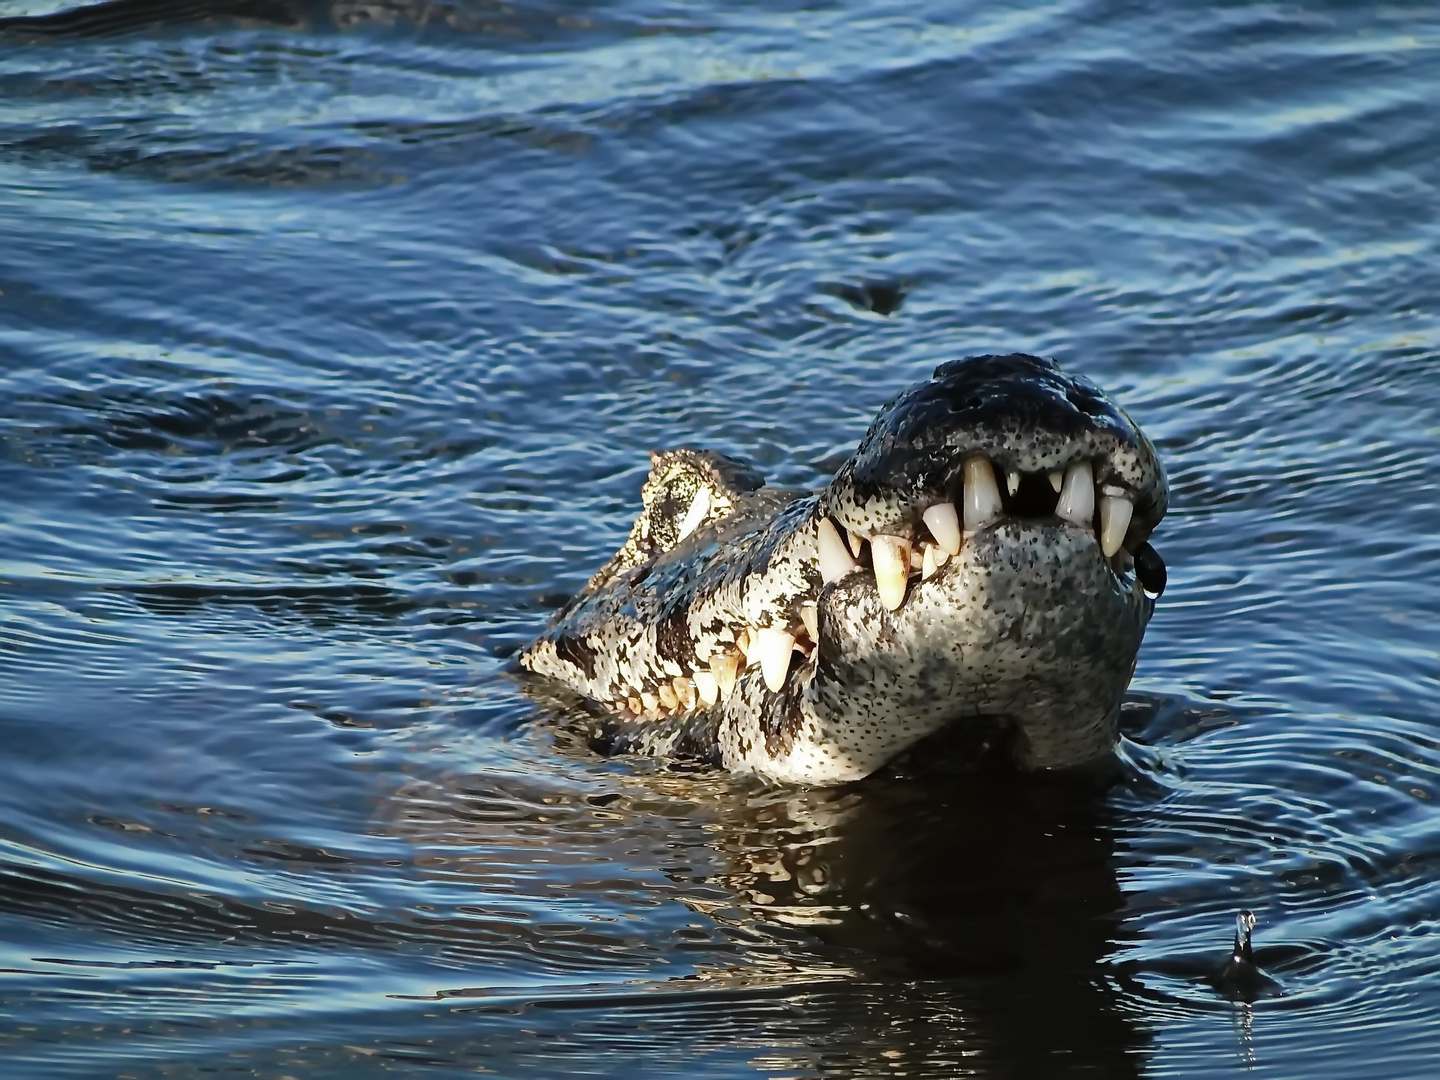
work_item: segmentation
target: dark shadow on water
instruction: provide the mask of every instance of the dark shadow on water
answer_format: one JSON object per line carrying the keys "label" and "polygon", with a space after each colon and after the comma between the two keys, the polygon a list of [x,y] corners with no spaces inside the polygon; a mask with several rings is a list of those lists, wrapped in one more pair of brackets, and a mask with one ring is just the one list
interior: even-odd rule
{"label": "dark shadow on water", "polygon": [[296,619],[321,628],[345,625],[360,620],[387,624],[415,609],[413,600],[386,586],[352,583],[332,585],[247,587],[236,583],[219,586],[176,583],[114,587],[111,591],[123,592],[144,608],[156,615],[192,617],[209,608],[251,607],[276,620]]}
{"label": "dark shadow on water", "polygon": [[27,43],[159,33],[180,28],[217,29],[266,26],[304,32],[369,28],[398,30],[409,35],[428,29],[494,38],[516,47],[579,35],[589,39],[600,33],[656,32],[655,26],[631,25],[607,14],[586,12],[579,15],[544,4],[528,5],[496,0],[106,0],[100,3],[80,4],[42,15],[0,18],[0,37]]}
{"label": "dark shadow on water", "polygon": [[295,27],[300,21],[295,5],[281,0],[109,0],[103,3],[75,6],[44,15],[0,18],[0,35],[25,41],[41,41],[49,39],[102,38],[149,31],[182,24],[211,24],[220,20]]}
{"label": "dark shadow on water", "polygon": [[889,316],[900,309],[912,285],[908,280],[892,281],[870,280],[872,281],[827,283],[821,285],[820,291],[840,298],[858,310],[869,311],[882,316]]}
{"label": "dark shadow on water", "polygon": [[[1049,777],[1027,777],[1004,772],[910,775],[888,772],[836,790],[771,789],[704,770],[640,761],[615,795],[588,792],[577,812],[603,806],[611,843],[626,852],[669,849],[670,897],[706,915],[740,947],[736,964],[710,962],[693,1004],[702,1011],[715,1006],[706,996],[728,980],[757,992],[744,1008],[731,1004],[730,1024],[745,1029],[735,1036],[759,1047],[786,1047],[785,1066],[802,1074],[843,1077],[893,1075],[1137,1076],[1150,1041],[1118,1007],[1106,975],[1118,939],[1121,900],[1106,792],[1125,769]],[[489,783],[478,777],[443,809],[432,793],[428,811],[453,820],[428,826],[458,839],[477,828],[472,803],[493,818],[496,797],[477,793]],[[565,727],[557,748],[563,756],[587,756],[582,734]],[[684,994],[683,980],[651,985],[651,991]],[[795,996],[784,1009],[759,999],[783,991]],[[793,973],[754,979],[754,964]],[[607,1006],[576,999],[565,1007],[582,1012]],[[489,996],[491,991],[456,989],[451,997]]]}
{"label": "dark shadow on water", "polygon": [[[865,1061],[862,1039],[847,1067],[875,1069],[883,1064],[915,1075],[933,1071],[936,1060],[970,1061],[998,1074],[1135,1076],[1144,1039],[1115,1008],[1100,976],[1112,945],[1121,901],[1101,797],[1093,781],[1078,777],[1055,781],[997,775],[921,779],[879,776],[841,792],[809,792],[755,809],[716,838],[737,869],[730,883],[761,917],[800,927],[841,954],[865,982],[889,988],[865,1007],[885,1058]],[[890,1028],[914,1031],[914,1043],[897,1045]],[[837,1015],[836,1021],[852,1032],[858,1017]],[[842,1014],[854,1003],[842,998],[835,1003]]]}

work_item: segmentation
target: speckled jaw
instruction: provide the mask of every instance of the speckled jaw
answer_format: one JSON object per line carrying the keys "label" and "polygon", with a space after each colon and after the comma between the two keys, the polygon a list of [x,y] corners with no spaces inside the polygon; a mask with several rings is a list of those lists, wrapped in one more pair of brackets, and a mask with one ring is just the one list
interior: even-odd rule
{"label": "speckled jaw", "polygon": [[821,740],[845,772],[876,767],[942,726],[983,719],[1008,725],[1014,764],[1027,769],[1075,766],[1109,754],[1116,740],[1119,704],[1154,603],[1132,573],[1120,572],[1102,553],[1095,533],[1070,524],[1005,518],[965,536],[960,552],[927,578],[912,574],[903,603],[891,611],[865,568],[825,587],[819,606],[819,636],[810,692],[827,737]]}
{"label": "speckled jaw", "polygon": [[855,454],[823,491],[809,496],[769,489],[743,464],[710,452],[682,450],[656,456],[642,498],[645,508],[626,545],[519,658],[523,668],[560,679],[598,704],[594,742],[609,749],[691,756],[783,781],[826,785],[864,777],[940,727],[980,720],[1009,730],[1009,751],[1022,769],[1079,765],[1112,751],[1119,703],[1130,674],[1164,569],[1147,540],[1167,508],[1165,479],[1149,443],[1120,410],[1088,382],[1065,375],[1052,363],[1019,354],[949,363],[881,411]]}

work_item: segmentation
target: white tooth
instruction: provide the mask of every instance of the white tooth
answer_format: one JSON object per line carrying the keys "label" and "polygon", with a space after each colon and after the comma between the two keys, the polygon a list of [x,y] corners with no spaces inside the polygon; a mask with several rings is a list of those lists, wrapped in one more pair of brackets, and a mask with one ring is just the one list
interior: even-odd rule
{"label": "white tooth", "polygon": [[813,603],[805,603],[800,606],[800,616],[809,639],[813,642],[818,642],[818,615],[817,606]]}
{"label": "white tooth", "polygon": [[936,572],[935,552],[940,550],[936,544],[925,544],[923,550],[921,573],[923,580],[927,580]]}
{"label": "white tooth", "polygon": [[964,526],[967,532],[983,528],[999,518],[1002,513],[1002,504],[993,468],[989,460],[983,456],[978,455],[964,460]]}
{"label": "white tooth", "polygon": [[841,579],[858,568],[858,565],[847,550],[834,524],[827,516],[820,520],[817,528],[818,550],[818,561],[823,583],[828,584]]}
{"label": "white tooth", "polygon": [[631,712],[638,716],[643,710],[643,704],[638,696],[632,696],[627,699],[627,704]]}
{"label": "white tooth", "polygon": [[689,678],[682,676],[677,676],[671,681],[675,694],[681,705],[688,711],[695,707],[697,696],[695,683]]}
{"label": "white tooth", "polygon": [[706,519],[711,507],[710,491],[702,487],[695,495],[689,508],[679,527],[678,532],[679,539],[685,539]]}
{"label": "white tooth", "polygon": [[1108,558],[1115,555],[1123,543],[1133,512],[1133,505],[1129,499],[1124,497],[1105,495],[1100,502],[1101,545],[1104,555]]}
{"label": "white tooth", "polygon": [[751,631],[747,628],[743,628],[735,634],[735,642],[739,651],[745,658],[748,664],[751,645]]}
{"label": "white tooth", "polygon": [[859,534],[847,529],[847,535],[850,551],[857,560],[860,557],[866,538]]}
{"label": "white tooth", "polygon": [[1057,494],[1061,491],[1063,479],[1063,473],[1059,470],[1048,472],[1048,478],[1051,486]]}
{"label": "white tooth", "polygon": [[878,592],[882,603],[889,610],[896,610],[904,601],[910,566],[910,542],[902,538],[882,534],[871,537],[872,557]]}
{"label": "white tooth", "polygon": [[755,650],[758,654],[765,683],[772,693],[778,693],[784,686],[795,641],[794,636],[783,630],[772,628],[763,628],[755,632]]}
{"label": "white tooth", "polygon": [[712,706],[717,702],[719,695],[719,688],[717,678],[711,671],[699,670],[694,673],[693,679],[696,691],[700,700],[704,706]]}
{"label": "white tooth", "polygon": [[710,670],[715,678],[719,690],[722,696],[728,699],[736,684],[740,657],[734,652],[728,651],[712,655],[710,659]]}
{"label": "white tooth", "polygon": [[1013,470],[1008,470],[1006,476],[1008,493],[1012,496],[1017,494],[1021,479],[1020,472]]}
{"label": "white tooth", "polygon": [[933,553],[934,564],[937,569],[944,566],[950,557],[943,547],[935,546]]}
{"label": "white tooth", "polygon": [[956,509],[953,503],[945,502],[933,505],[923,512],[922,518],[939,546],[949,555],[955,555],[959,553],[963,541]]}
{"label": "white tooth", "polygon": [[1092,470],[1089,461],[1080,461],[1068,466],[1055,511],[1056,515],[1079,526],[1090,527],[1093,521],[1095,496]]}
{"label": "white tooth", "polygon": [[670,683],[661,683],[657,688],[657,694],[660,705],[667,710],[674,710],[678,704],[678,699],[675,693],[674,689]]}
{"label": "white tooth", "polygon": [[653,711],[657,709],[659,705],[659,699],[655,693],[646,691],[640,695],[642,703],[646,711]]}

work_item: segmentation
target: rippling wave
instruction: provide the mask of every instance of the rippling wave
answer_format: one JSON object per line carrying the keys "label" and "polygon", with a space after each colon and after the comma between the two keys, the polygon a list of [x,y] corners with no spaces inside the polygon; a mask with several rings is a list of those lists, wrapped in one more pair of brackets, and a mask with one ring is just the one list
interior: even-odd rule
{"label": "rippling wave", "polygon": [[[0,1007],[0,1056],[16,1076],[351,1075],[400,1069],[528,1075],[849,1077],[993,1075],[1419,1075],[1435,1056],[1440,858],[1437,443],[1440,385],[1437,123],[1440,23],[1422,7],[1132,4],[719,6],[280,0],[18,0],[0,5]],[[596,758],[565,725],[568,706],[522,693],[503,665],[627,534],[650,448],[702,444],[749,458],[779,484],[820,483],[891,394],[955,355],[1016,348],[1053,355],[1112,390],[1158,443],[1175,497],[1156,541],[1171,571],[1127,707],[1119,773],[1106,784],[885,775],[840,791],[782,791],[650,761]],[[1249,1003],[1229,1000],[1214,983],[1238,909],[1257,912],[1256,958],[1281,993]]]}

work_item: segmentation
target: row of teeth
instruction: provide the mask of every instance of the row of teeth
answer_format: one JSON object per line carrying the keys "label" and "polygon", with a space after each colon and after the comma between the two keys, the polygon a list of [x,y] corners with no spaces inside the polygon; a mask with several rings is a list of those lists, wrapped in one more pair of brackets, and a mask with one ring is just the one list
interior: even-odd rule
{"label": "row of teeth", "polygon": [[[896,610],[903,604],[910,575],[916,571],[926,580],[960,552],[965,534],[987,527],[1003,515],[1001,498],[992,463],[981,455],[968,458],[963,465],[963,508],[944,501],[925,509],[921,517],[933,538],[916,546],[910,539],[881,533],[868,537],[848,532],[848,546],[831,518],[822,518],[818,526],[818,561],[825,584],[840,580],[862,567],[857,560],[868,538],[879,597],[887,609]],[[621,715],[656,719],[714,705],[732,694],[739,676],[747,667],[758,666],[769,691],[779,693],[785,686],[796,652],[806,661],[813,661],[818,639],[817,608],[813,601],[799,606],[800,626],[792,629],[744,627],[734,632],[735,646],[712,653],[706,665],[628,697],[619,708]],[[1092,465],[1086,460],[1049,474],[1049,481],[1058,495],[1055,515],[1086,529],[1094,527],[1097,500]],[[1105,556],[1113,559],[1120,551],[1133,514],[1133,503],[1121,489],[1105,488],[1099,494],[1100,543]],[[1021,476],[1011,470],[1005,480],[1012,496],[1019,490]]]}
{"label": "row of teeth", "polygon": [[735,633],[735,647],[717,651],[711,655],[707,665],[629,697],[621,713],[653,719],[711,706],[731,695],[741,672],[751,666],[758,666],[768,689],[777,694],[784,688],[796,652],[805,660],[813,659],[818,636],[817,609],[813,601],[800,605],[801,626],[794,632],[773,627],[762,628],[746,627]]}
{"label": "row of teeth", "polygon": [[[929,578],[952,557],[959,554],[965,533],[985,528],[1003,516],[1001,496],[992,462],[978,454],[963,462],[963,506],[959,512],[953,502],[934,503],[921,516],[933,539],[916,546],[907,538],[880,533],[866,538],[850,531],[848,547],[831,519],[823,518],[818,527],[818,564],[825,584],[840,580],[861,567],[857,559],[867,538],[871,546],[871,559],[880,600],[888,610],[897,610],[904,601],[910,572],[918,570],[923,580]],[[1054,514],[1085,529],[1094,528],[1097,494],[1091,462],[1078,460],[1063,471],[1049,472],[1048,479],[1058,496]],[[1133,503],[1123,488],[1102,487],[1098,496],[1100,545],[1106,558],[1114,558],[1120,551],[1133,515]],[[1006,473],[1007,488],[1012,497],[1020,490],[1021,474],[1012,470]]]}

